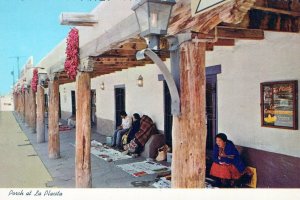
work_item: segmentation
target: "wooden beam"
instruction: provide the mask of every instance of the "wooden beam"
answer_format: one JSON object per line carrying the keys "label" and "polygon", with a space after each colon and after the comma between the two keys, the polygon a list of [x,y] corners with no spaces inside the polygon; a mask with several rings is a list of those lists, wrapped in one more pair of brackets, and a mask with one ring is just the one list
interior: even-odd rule
{"label": "wooden beam", "polygon": [[214,49],[214,43],[206,43],[206,51],[213,51]]}
{"label": "wooden beam", "polygon": [[235,40],[233,39],[218,39],[217,42],[213,43],[214,46],[234,46],[235,44]]}
{"label": "wooden beam", "polygon": [[212,51],[214,50],[214,46],[234,46],[235,42],[235,40],[233,39],[218,39],[217,42],[213,43],[211,42],[207,42],[206,45],[206,51]]}
{"label": "wooden beam", "polygon": [[50,159],[56,159],[60,158],[60,147],[59,126],[59,83],[57,79],[53,77],[52,77],[49,82],[49,92],[50,96],[49,107],[48,131],[48,155]]}
{"label": "wooden beam", "polygon": [[207,33],[221,22],[224,22],[236,24],[240,22],[244,17],[253,4],[254,4],[255,0],[235,0],[233,1],[229,1],[205,13],[199,14],[193,17],[191,11],[190,1],[178,1],[174,7],[170,21],[170,26],[168,30],[169,34],[172,35],[189,30],[202,33]]}
{"label": "wooden beam", "polygon": [[[172,12],[168,34],[173,35],[183,32],[192,31],[204,33],[207,33],[216,26],[223,21],[230,23],[236,23],[240,21],[251,7],[253,0],[238,0],[230,1],[202,15],[198,15],[192,18],[191,11],[190,1],[186,0],[178,0]],[[140,32],[137,20],[135,14],[132,14],[127,17],[98,37],[88,42],[84,46],[80,46],[80,59],[92,56],[98,56],[114,48],[118,48],[118,46],[123,44],[131,38],[136,38]],[[47,63],[52,68],[48,71],[52,72],[50,73],[63,71],[63,67],[64,59],[51,63],[51,65]],[[128,52],[117,52],[110,54],[113,55],[118,55],[122,54],[128,56],[131,54]],[[46,60],[55,60],[55,54],[51,53]],[[136,55],[133,51],[131,55]],[[164,44],[168,43],[161,43]]]}
{"label": "wooden beam", "polygon": [[61,13],[60,18],[60,24],[63,25],[80,26],[93,26],[98,23],[98,20],[95,15],[93,15],[89,13],[68,13],[64,12],[66,13]]}
{"label": "wooden beam", "polygon": [[75,171],[76,187],[81,188],[88,188],[92,187],[91,164],[90,152],[91,144],[91,121],[90,117],[91,107],[91,97],[90,93],[91,87],[90,74],[86,72],[80,72],[76,78],[76,103],[77,107],[76,114],[76,144],[75,167]]}
{"label": "wooden beam", "polygon": [[44,89],[42,86],[38,85],[37,90],[37,96],[36,94],[37,102],[37,110],[36,114],[37,116],[36,125],[37,139],[37,143],[41,143],[45,142],[45,100]]}
{"label": "wooden beam", "polygon": [[186,42],[181,45],[180,50],[180,83],[181,115],[178,117],[173,116],[173,126],[172,130],[173,140],[172,176],[172,188],[205,188],[206,150],[206,133],[205,110],[206,93],[205,62],[205,51],[206,47],[205,43],[200,43]]}
{"label": "wooden beam", "polygon": [[119,69],[115,70],[117,69],[109,71],[107,70],[96,70],[92,73],[95,74],[109,74],[121,71],[125,69],[129,69],[127,68],[122,68],[124,69]]}
{"label": "wooden beam", "polygon": [[95,78],[96,77],[105,75],[113,73],[120,71],[123,71],[121,70],[117,70],[119,71],[111,72],[98,72],[91,74],[91,78]]}
{"label": "wooden beam", "polygon": [[92,72],[107,72],[109,73],[125,69],[128,69],[129,67],[133,67],[131,66],[114,65],[109,65],[111,66],[105,65],[99,65],[101,64],[97,65],[94,71]]}
{"label": "wooden beam", "polygon": [[[255,29],[245,29],[239,28],[221,27],[217,27],[217,33],[220,38],[240,39],[256,40],[260,40],[264,39],[264,32],[263,30]],[[211,32],[210,30],[210,34],[212,34],[214,33],[213,29]]]}
{"label": "wooden beam", "polygon": [[59,80],[59,84],[61,85],[69,83],[73,83],[74,81],[75,80],[65,79],[61,79],[63,80]]}
{"label": "wooden beam", "polygon": [[229,27],[219,26],[215,28],[217,28],[217,32],[214,31],[216,30],[211,30],[208,34],[194,33],[193,32],[193,37],[197,37],[200,39],[210,39],[216,37],[215,34],[216,33],[217,33],[217,37],[221,39],[236,39],[255,40],[260,40],[264,39],[264,31],[259,29],[248,29],[233,27]]}
{"label": "wooden beam", "polygon": [[300,17],[300,12],[292,11],[285,10],[281,9],[272,8],[268,7],[254,6],[253,5],[252,9],[260,10],[268,12],[272,12],[275,13],[289,15],[295,17]]}
{"label": "wooden beam", "polygon": [[136,60],[135,56],[130,57],[126,56],[128,57],[114,56],[101,56],[97,57],[94,57],[95,63],[100,62],[106,62],[110,64],[111,63],[117,62],[121,62],[136,61]]}
{"label": "wooden beam", "polygon": [[133,50],[119,49],[113,49],[111,50],[107,51],[109,52],[105,52],[105,55],[109,55],[112,56],[110,55],[121,56],[132,56],[136,55],[137,50]]}
{"label": "wooden beam", "polygon": [[294,17],[290,15],[280,14],[276,13],[266,12],[260,10],[252,9],[249,13],[249,20],[244,22],[246,24],[248,23],[247,27],[253,29],[260,29],[273,31],[294,32],[299,32],[300,29],[299,24],[300,17]]}
{"label": "wooden beam", "polygon": [[284,0],[256,0],[255,5],[256,6],[261,7],[265,7],[277,9],[281,10],[290,11],[300,12],[300,2],[296,0],[290,0],[292,1]]}
{"label": "wooden beam", "polygon": [[144,42],[138,42],[132,43],[134,42],[130,42],[123,44],[119,46],[115,49],[133,50],[141,50],[147,48],[147,44]]}
{"label": "wooden beam", "polygon": [[115,65],[119,65],[134,66],[143,66],[147,64],[153,64],[153,61],[149,60],[144,60],[140,61],[135,61],[119,62],[115,62],[111,61],[105,62],[95,62],[96,65],[108,65],[106,66]]}

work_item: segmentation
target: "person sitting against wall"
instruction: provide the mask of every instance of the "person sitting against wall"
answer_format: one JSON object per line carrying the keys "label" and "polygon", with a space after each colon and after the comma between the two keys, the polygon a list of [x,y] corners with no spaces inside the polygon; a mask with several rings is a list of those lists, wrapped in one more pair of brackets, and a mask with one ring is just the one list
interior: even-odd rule
{"label": "person sitting against wall", "polygon": [[112,140],[112,147],[116,147],[120,149],[122,149],[122,145],[121,141],[122,137],[130,128],[132,124],[132,118],[128,116],[126,112],[125,111],[121,111],[120,114],[122,119],[122,123],[115,131]]}
{"label": "person sitting against wall", "polygon": [[222,187],[231,187],[235,186],[236,181],[240,179],[240,177],[244,174],[245,170],[245,166],[241,160],[239,153],[232,141],[228,140],[226,135],[224,133],[220,133],[215,136],[216,143],[214,148],[213,157],[213,163],[209,174],[217,178],[220,183],[221,188]]}
{"label": "person sitting against wall", "polygon": [[140,128],[140,124],[141,118],[139,114],[138,113],[134,113],[133,116],[133,121],[131,129],[129,131],[127,139],[127,143],[129,143],[133,138],[134,140],[134,138],[136,134],[139,130]]}
{"label": "person sitting against wall", "polygon": [[138,131],[132,140],[130,140],[129,144],[124,145],[124,149],[126,153],[136,154],[140,154],[142,152],[145,145],[148,140],[152,135],[157,133],[157,130],[155,125],[150,117],[146,115],[143,115],[140,120],[140,127]]}

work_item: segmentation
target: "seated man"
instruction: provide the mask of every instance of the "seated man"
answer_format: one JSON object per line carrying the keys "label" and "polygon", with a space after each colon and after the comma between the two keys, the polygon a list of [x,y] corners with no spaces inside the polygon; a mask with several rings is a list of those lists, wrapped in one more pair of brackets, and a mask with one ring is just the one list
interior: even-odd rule
{"label": "seated man", "polygon": [[122,120],[122,124],[118,127],[114,133],[113,137],[112,146],[113,147],[122,148],[121,140],[123,135],[130,129],[132,122],[132,118],[126,115],[128,114],[124,111],[121,111],[120,115],[121,115]]}

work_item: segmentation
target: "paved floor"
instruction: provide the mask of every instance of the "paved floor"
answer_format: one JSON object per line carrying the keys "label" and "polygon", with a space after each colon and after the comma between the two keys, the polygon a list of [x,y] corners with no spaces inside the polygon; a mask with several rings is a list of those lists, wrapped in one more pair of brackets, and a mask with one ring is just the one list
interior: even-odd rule
{"label": "paved floor", "polygon": [[[47,183],[47,187],[71,188],[75,187],[75,146],[74,148],[75,140],[75,129],[70,131],[66,131],[60,132],[60,138],[61,158],[53,160],[48,158],[48,143],[37,144],[36,139],[36,134],[33,134],[31,130],[23,123],[21,121],[19,117],[15,114],[16,118],[18,121],[22,129],[30,141],[39,156],[51,175],[54,180]],[[91,154],[92,170],[92,184],[94,188],[129,188],[134,187],[131,183],[134,181],[139,181],[154,182],[156,175],[149,175],[141,177],[134,177],[128,174],[116,166],[118,164],[123,164],[133,162],[137,162],[145,159],[140,157],[113,162],[107,162]],[[92,135],[92,140],[95,139],[98,141],[103,142],[106,138],[97,133],[93,132]],[[46,132],[46,139],[48,136]],[[151,187],[150,185],[145,187]]]}
{"label": "paved floor", "polygon": [[49,173],[34,149],[27,137],[21,129],[15,118],[11,112],[0,112],[0,155],[0,188],[7,188],[20,187],[24,188],[33,187],[46,187],[46,185],[49,181],[53,181]]}

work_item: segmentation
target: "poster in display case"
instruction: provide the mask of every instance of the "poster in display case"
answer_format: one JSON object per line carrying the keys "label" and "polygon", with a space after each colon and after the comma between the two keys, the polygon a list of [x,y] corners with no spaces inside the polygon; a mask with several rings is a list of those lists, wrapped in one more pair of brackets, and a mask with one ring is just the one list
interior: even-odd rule
{"label": "poster in display case", "polygon": [[261,125],[265,127],[292,129],[297,130],[298,128],[298,83],[297,79],[292,81],[285,81],[269,82],[261,83]]}

